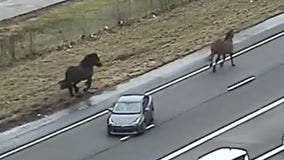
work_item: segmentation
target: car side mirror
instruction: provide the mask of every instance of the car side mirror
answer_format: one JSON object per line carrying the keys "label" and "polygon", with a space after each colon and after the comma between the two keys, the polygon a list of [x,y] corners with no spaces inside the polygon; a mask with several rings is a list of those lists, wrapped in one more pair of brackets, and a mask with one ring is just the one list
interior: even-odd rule
{"label": "car side mirror", "polygon": [[111,112],[113,111],[113,108],[111,107],[107,109],[110,113]]}
{"label": "car side mirror", "polygon": [[146,111],[150,111],[150,109],[151,108],[147,107],[143,110]]}

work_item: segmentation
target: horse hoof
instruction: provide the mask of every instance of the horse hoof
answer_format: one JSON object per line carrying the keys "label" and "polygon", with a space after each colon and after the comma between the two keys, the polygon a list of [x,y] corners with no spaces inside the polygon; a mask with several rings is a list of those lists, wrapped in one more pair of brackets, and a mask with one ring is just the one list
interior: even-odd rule
{"label": "horse hoof", "polygon": [[233,67],[235,67],[235,64],[232,64]]}
{"label": "horse hoof", "polygon": [[76,95],[76,98],[79,98],[84,97],[80,94]]}
{"label": "horse hoof", "polygon": [[93,94],[96,92],[94,91],[89,91],[86,93]]}

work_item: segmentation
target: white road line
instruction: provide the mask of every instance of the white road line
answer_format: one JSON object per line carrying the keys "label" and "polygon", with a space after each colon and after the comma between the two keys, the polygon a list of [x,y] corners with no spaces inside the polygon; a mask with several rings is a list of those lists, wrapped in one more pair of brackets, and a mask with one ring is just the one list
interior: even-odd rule
{"label": "white road line", "polygon": [[126,137],[122,137],[120,140],[120,141],[124,141],[128,139],[129,138],[131,137],[129,136],[124,136]]}
{"label": "white road line", "polygon": [[206,66],[194,71],[179,78],[172,81],[168,82],[165,84],[159,87],[149,91],[144,94],[146,95],[151,95],[168,87],[176,84],[184,80],[196,75],[209,69],[210,67],[208,66],[210,65]]}
{"label": "white road line", "polygon": [[152,128],[156,126],[153,124],[151,124],[147,126],[146,129],[146,130],[150,130]]}
{"label": "white road line", "polygon": [[[50,134],[43,136],[43,137],[27,143],[9,151],[5,152],[0,155],[0,159],[3,158],[7,157],[11,155],[27,148],[44,141],[48,139],[58,135],[69,130],[79,126],[90,121],[108,113],[109,112],[108,110],[104,110],[98,114],[94,115],[91,117],[84,119],[83,120],[71,125],[58,130]],[[162,90],[170,86],[180,82],[186,79],[196,75],[209,69],[209,65],[207,65],[188,74],[166,83],[145,93],[146,95],[150,95]],[[238,52],[233,55],[233,57],[235,57],[245,53],[264,44],[269,42],[280,37],[284,35],[284,31],[280,33],[275,35],[271,37],[253,45]],[[229,60],[231,58],[227,56],[225,60]],[[217,64],[221,63],[223,60],[221,59]]]}
{"label": "white road line", "polygon": [[227,88],[229,92],[230,91],[233,90],[239,87],[252,81],[256,79],[254,78],[256,77],[253,76],[249,77],[241,81],[236,84],[232,85]]}
{"label": "white road line", "polygon": [[255,160],[267,160],[265,159],[270,158],[279,153],[283,151],[284,151],[284,145],[282,145],[278,147],[268,152],[267,152],[260,156],[256,158],[253,159]]}
{"label": "white road line", "polygon": [[[164,84],[158,87],[146,92],[145,95],[151,95],[164,89],[171,86],[176,84],[184,80],[194,76],[203,72],[209,69],[210,69],[209,65],[206,65],[194,71],[182,76]],[[264,44],[276,39],[284,35],[284,32],[279,33],[269,38],[255,44],[242,50],[237,52],[232,56],[235,57],[239,56]],[[227,61],[231,58],[229,56],[225,58],[225,61]],[[223,60],[223,59],[220,60],[216,63],[219,64],[224,61]],[[216,65],[214,62],[213,65]]]}
{"label": "white road line", "polygon": [[[124,141],[132,137],[130,136],[126,136],[121,138],[120,137],[120,141]],[[151,124],[147,126],[146,129],[146,130],[150,130],[152,128],[156,126],[153,124]]]}
{"label": "white road line", "polygon": [[225,126],[220,129],[209,134],[201,138],[196,141],[185,146],[159,159],[160,160],[170,160],[181,155],[190,150],[222,134],[244,123],[262,114],[271,110],[284,103],[284,97],[281,98],[258,110],[231,123]]}
{"label": "white road line", "polygon": [[279,146],[275,148],[274,148],[271,150],[270,150],[263,154],[259,156],[254,158],[253,160],[265,160],[272,157],[277,154],[283,151],[284,151],[284,145],[280,145],[282,146]]}
{"label": "white road line", "polygon": [[0,155],[0,159],[6,158],[7,157],[20,151],[25,149],[42,142],[60,134],[62,134],[62,133],[72,129],[86,123],[102,116],[108,113],[109,111],[107,110],[105,110],[98,113],[83,120],[70,125],[64,128],[51,133],[51,134],[46,135],[40,138],[25,144],[20,146],[16,148],[6,152]]}

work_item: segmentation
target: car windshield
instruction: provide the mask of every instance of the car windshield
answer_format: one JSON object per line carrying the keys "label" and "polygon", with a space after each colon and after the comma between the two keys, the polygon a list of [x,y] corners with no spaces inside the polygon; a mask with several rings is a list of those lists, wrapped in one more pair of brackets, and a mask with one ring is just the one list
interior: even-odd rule
{"label": "car windshield", "polygon": [[120,114],[136,114],[140,113],[141,109],[141,102],[117,102],[115,106],[114,105],[113,113]]}

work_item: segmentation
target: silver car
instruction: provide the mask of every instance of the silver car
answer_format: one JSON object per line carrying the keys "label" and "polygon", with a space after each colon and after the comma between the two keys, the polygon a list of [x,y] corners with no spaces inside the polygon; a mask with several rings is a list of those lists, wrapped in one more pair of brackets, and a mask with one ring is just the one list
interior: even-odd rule
{"label": "silver car", "polygon": [[111,112],[107,120],[107,131],[109,135],[123,135],[140,134],[145,132],[147,126],[154,122],[154,108],[152,96],[148,95],[140,94],[127,94],[119,97],[117,101],[109,111]]}
{"label": "silver car", "polygon": [[223,147],[214,150],[198,158],[198,160],[250,160],[250,158],[247,151],[245,149],[233,147]]}

